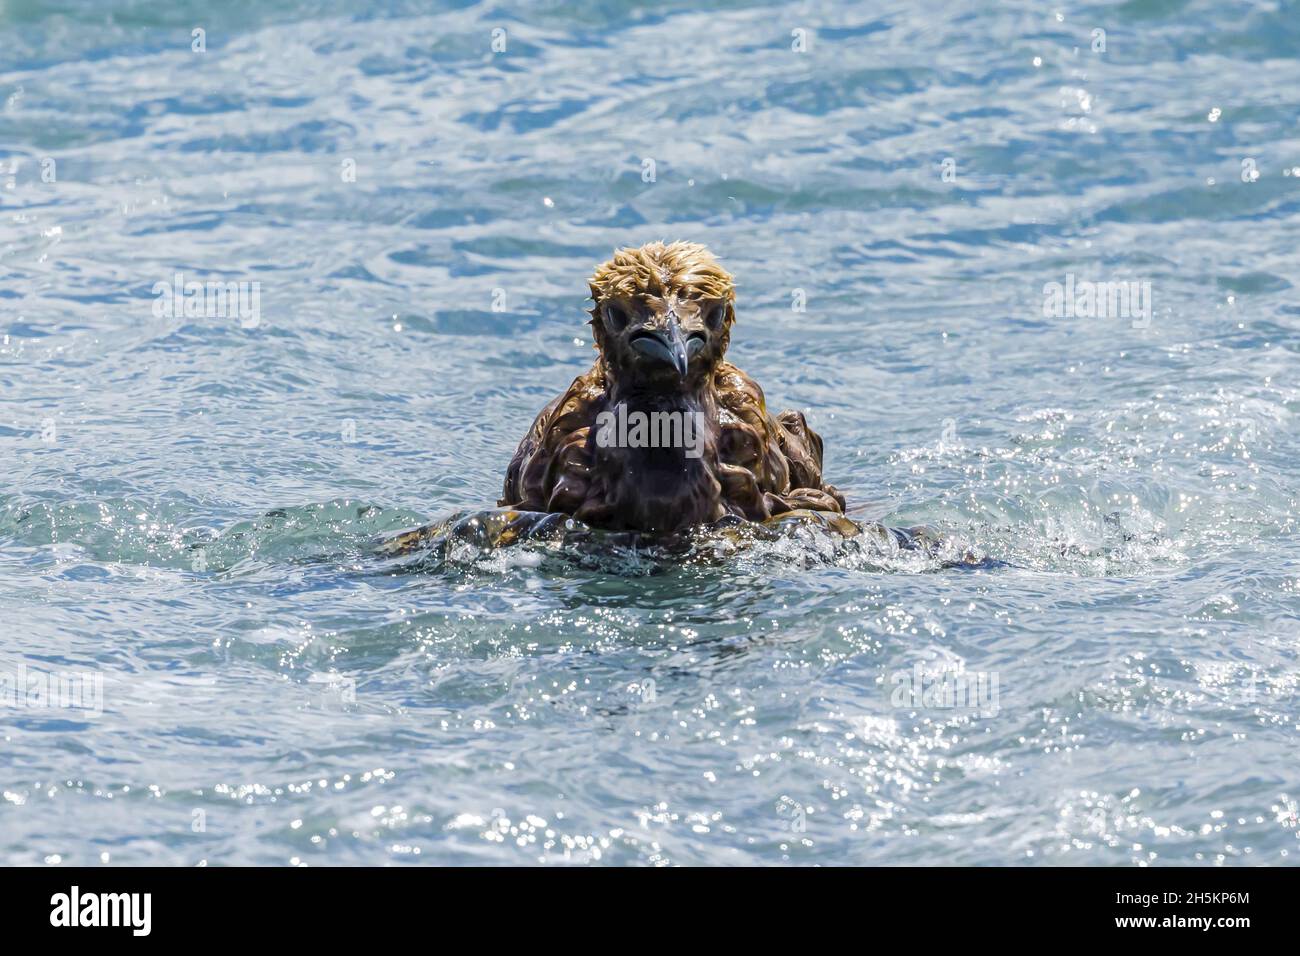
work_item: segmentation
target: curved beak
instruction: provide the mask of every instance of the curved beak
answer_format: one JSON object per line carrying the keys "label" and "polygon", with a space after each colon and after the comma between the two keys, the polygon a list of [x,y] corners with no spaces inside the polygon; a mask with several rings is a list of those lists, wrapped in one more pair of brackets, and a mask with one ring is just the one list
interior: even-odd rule
{"label": "curved beak", "polygon": [[678,323],[670,320],[666,329],[645,329],[637,333],[631,340],[630,344],[632,348],[646,356],[674,367],[683,381],[687,377],[689,362],[687,344],[681,333]]}

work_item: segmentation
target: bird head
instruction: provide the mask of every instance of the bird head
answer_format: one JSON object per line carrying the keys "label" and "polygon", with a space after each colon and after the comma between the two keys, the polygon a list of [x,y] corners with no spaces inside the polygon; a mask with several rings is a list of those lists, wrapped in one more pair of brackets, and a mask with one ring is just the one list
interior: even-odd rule
{"label": "bird head", "polygon": [[589,283],[594,305],[591,312],[594,337],[607,374],[621,386],[653,391],[680,391],[706,383],[725,355],[734,314],[734,281],[704,246],[686,242],[653,242],[638,248],[623,248],[596,270]]}

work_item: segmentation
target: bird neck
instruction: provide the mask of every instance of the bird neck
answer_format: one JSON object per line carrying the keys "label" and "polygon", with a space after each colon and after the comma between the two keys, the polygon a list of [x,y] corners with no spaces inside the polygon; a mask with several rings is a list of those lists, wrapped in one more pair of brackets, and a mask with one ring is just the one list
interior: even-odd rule
{"label": "bird neck", "polygon": [[700,411],[711,412],[715,406],[712,374],[693,375],[679,385],[669,388],[659,385],[622,380],[608,366],[605,370],[605,392],[610,406],[626,405],[629,410],[654,411]]}

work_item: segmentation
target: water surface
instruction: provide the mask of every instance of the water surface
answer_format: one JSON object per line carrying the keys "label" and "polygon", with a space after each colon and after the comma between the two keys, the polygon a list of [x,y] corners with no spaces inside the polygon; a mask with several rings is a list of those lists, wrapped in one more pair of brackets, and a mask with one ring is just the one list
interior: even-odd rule
{"label": "water surface", "polygon": [[[0,1],[0,672],[98,677],[98,707],[0,709],[0,861],[12,864],[1286,864],[1296,857],[1300,717],[1296,251],[1300,246],[1300,11],[1296,3],[798,3],[639,6],[614,0],[497,4],[194,3]],[[714,561],[574,560],[526,547],[486,555],[468,547],[409,568],[373,557],[374,536],[495,503],[506,464],[535,413],[591,361],[584,278],[616,246],[677,237],[708,243],[739,280],[732,358],[763,385],[772,408],[801,408],[826,440],[828,475],[866,520],[935,526],[981,558],[969,568],[904,553],[846,554],[814,535],[787,537]],[[154,288],[180,272],[187,280],[260,283],[259,317],[158,315]],[[1150,283],[1149,315],[1044,315],[1044,285],[1075,280]],[[917,678],[984,696],[909,697]]]}

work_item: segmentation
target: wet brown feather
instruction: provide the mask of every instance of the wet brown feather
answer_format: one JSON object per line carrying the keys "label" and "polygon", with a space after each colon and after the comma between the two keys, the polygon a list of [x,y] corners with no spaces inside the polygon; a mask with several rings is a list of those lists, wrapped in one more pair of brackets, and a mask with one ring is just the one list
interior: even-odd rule
{"label": "wet brown feather", "polygon": [[769,414],[762,390],[748,375],[721,358],[687,394],[655,396],[656,407],[698,410],[706,422],[702,457],[693,460],[680,449],[654,450],[602,447],[595,441],[597,416],[614,408],[610,393],[620,370],[608,364],[600,308],[608,297],[645,296],[722,299],[728,304],[718,354],[724,352],[735,316],[733,279],[702,245],[680,242],[620,250],[591,277],[592,321],[599,356],[595,364],[541,411],[515,453],[507,471],[500,506],[568,514],[595,527],[667,533],[732,515],[757,521],[798,509],[843,513],[844,496],[822,480],[823,442],[798,411]]}

